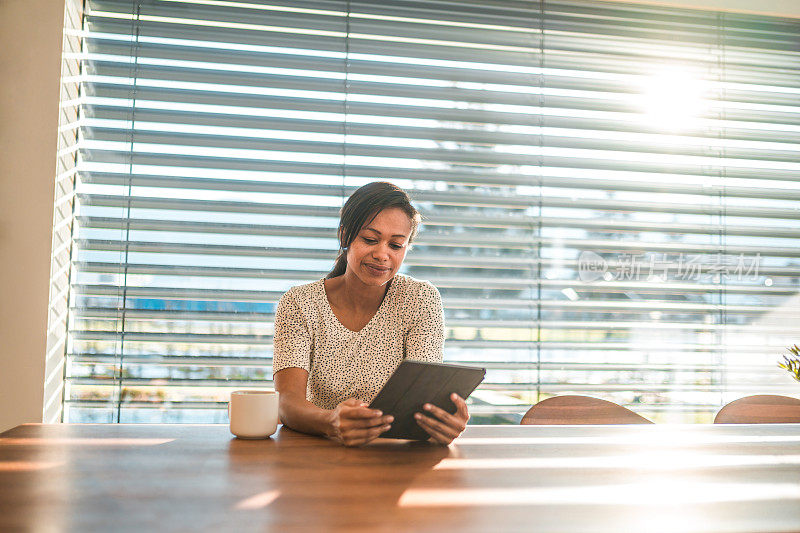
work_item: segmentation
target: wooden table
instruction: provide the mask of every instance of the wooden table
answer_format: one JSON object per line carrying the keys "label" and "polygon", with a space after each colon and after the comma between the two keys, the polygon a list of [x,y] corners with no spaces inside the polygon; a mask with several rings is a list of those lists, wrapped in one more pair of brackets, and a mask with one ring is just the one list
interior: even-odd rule
{"label": "wooden table", "polygon": [[222,425],[40,425],[22,425],[0,435],[0,530],[139,531],[411,531],[662,532],[703,531],[725,532],[800,531],[800,425],[716,426],[473,426],[449,449],[421,443],[383,440],[362,448],[346,448],[283,428],[272,439],[256,441],[235,440]]}

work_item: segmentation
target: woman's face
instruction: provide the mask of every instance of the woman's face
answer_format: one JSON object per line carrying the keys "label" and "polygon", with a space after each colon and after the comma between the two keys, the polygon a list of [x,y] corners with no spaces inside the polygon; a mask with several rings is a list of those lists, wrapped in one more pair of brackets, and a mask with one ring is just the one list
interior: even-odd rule
{"label": "woman's face", "polygon": [[392,279],[401,266],[407,251],[408,242],[412,227],[411,219],[399,208],[389,208],[379,212],[374,219],[363,227],[349,247],[347,253],[347,274],[355,275],[363,284],[370,286],[379,286],[383,285]]}

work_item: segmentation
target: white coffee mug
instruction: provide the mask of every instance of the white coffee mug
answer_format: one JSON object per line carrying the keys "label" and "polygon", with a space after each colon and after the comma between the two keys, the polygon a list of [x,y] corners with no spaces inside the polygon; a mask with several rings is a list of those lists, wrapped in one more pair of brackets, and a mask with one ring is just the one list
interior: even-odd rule
{"label": "white coffee mug", "polygon": [[231,433],[240,438],[247,439],[264,439],[276,432],[278,421],[278,403],[279,395],[276,391],[248,390],[240,390],[231,393],[228,409]]}

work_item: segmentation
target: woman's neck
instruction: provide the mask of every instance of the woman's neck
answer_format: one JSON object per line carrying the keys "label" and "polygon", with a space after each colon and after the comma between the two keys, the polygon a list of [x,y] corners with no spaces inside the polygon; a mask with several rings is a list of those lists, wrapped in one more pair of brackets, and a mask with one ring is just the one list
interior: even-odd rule
{"label": "woman's neck", "polygon": [[358,311],[374,311],[380,306],[391,284],[391,281],[383,285],[377,286],[370,286],[365,284],[354,274],[347,272],[341,276],[326,281],[326,291],[329,297],[329,300],[334,299],[337,307],[343,307],[352,309]]}
{"label": "woman's neck", "polygon": [[343,294],[349,304],[358,309],[375,309],[380,306],[388,291],[391,281],[383,285],[377,286],[370,286],[365,284],[354,274],[348,271],[342,276],[343,280]]}

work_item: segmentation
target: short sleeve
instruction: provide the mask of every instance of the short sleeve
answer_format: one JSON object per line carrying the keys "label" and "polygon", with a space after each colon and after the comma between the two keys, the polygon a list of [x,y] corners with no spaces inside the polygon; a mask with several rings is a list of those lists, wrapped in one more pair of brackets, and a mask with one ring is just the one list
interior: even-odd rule
{"label": "short sleeve", "polygon": [[414,360],[428,362],[442,362],[443,358],[444,336],[444,316],[441,296],[436,287],[429,283],[421,283],[416,301],[410,306],[415,316],[406,336],[405,349],[405,357]]}
{"label": "short sleeve", "polygon": [[273,341],[273,375],[284,368],[295,367],[310,371],[311,365],[311,349],[312,341],[308,325],[295,299],[289,291],[282,296],[278,304],[275,317]]}

